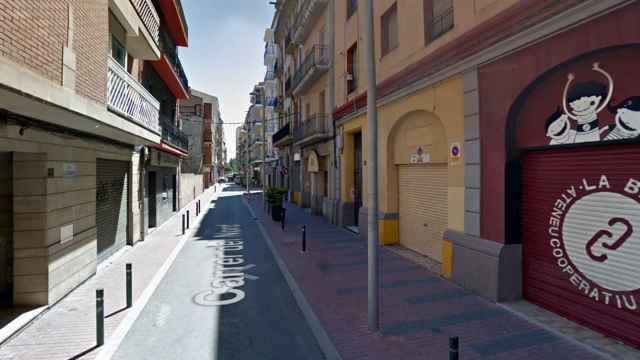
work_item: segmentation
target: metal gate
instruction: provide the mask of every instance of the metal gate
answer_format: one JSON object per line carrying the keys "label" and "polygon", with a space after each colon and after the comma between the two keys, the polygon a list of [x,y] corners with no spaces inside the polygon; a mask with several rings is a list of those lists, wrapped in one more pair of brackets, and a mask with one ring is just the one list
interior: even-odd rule
{"label": "metal gate", "polygon": [[521,236],[523,244],[523,288],[525,298],[572,320],[632,344],[640,345],[640,316],[638,305],[640,291],[640,205],[638,201],[640,193],[640,148],[636,145],[609,145],[569,149],[555,149],[527,153],[522,162]]}
{"label": "metal gate", "polygon": [[422,164],[418,165],[399,165],[399,217],[400,229],[399,233],[400,243],[404,246],[427,256],[437,261],[442,261],[442,244],[443,234],[447,226],[448,212],[447,195],[447,164]]}
{"label": "metal gate", "polygon": [[97,175],[96,180],[97,184],[96,199],[96,212],[97,240],[98,263],[103,261],[128,243],[128,235],[129,191],[128,187],[129,177],[129,163],[121,161],[97,159],[96,167]]}

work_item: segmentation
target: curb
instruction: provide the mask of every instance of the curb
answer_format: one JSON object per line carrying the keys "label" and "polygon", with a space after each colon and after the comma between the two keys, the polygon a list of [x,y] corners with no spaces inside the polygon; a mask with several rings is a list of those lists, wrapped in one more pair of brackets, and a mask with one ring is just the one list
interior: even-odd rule
{"label": "curb", "polygon": [[270,236],[244,196],[242,200],[256,222],[280,270],[293,294],[297,304],[310,327],[313,334],[317,341],[319,346],[324,354],[326,359],[331,360],[342,360],[341,356],[307,300],[288,268],[286,264],[277,251]]}

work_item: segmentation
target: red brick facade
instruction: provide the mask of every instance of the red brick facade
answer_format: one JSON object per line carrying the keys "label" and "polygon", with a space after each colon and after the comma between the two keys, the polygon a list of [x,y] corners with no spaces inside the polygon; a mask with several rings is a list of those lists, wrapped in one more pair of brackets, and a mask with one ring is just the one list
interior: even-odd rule
{"label": "red brick facade", "polygon": [[11,1],[0,1],[0,55],[39,74],[57,84],[62,85],[63,49],[67,44],[68,4],[73,8],[75,29],[73,49],[77,58],[76,71],[76,92],[91,99],[104,103],[106,99],[106,88],[108,45],[108,0],[49,0],[45,1],[31,0],[13,0]]}

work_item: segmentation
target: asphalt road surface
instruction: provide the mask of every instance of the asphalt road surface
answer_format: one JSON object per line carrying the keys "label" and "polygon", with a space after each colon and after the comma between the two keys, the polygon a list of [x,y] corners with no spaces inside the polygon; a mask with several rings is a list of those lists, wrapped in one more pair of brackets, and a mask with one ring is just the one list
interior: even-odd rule
{"label": "asphalt road surface", "polygon": [[320,359],[324,358],[279,269],[253,218],[242,202],[240,188],[229,185],[215,203],[202,204],[205,216],[199,227],[185,245],[161,283],[117,350],[114,359],[219,359],[223,360],[244,359]]}

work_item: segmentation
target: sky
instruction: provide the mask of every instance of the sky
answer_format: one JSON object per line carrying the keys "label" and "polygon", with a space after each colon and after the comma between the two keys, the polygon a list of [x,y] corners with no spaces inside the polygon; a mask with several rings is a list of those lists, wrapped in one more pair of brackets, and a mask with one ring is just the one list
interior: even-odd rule
{"label": "sky", "polygon": [[[242,123],[249,107],[250,93],[256,83],[263,79],[266,69],[263,62],[264,44],[263,40],[265,29],[270,27],[275,7],[269,4],[269,0],[181,0],[189,30],[189,47],[179,49],[179,56],[189,80],[190,87],[215,96],[219,98],[222,119],[226,123]],[[235,130],[240,124],[229,124],[224,126],[225,137],[229,160],[235,157]]]}

